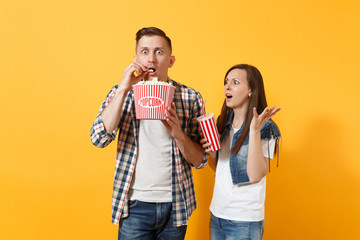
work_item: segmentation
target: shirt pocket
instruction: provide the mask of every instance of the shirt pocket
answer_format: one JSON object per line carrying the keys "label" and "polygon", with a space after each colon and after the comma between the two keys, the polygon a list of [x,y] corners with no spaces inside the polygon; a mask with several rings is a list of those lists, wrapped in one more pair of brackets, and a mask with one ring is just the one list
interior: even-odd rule
{"label": "shirt pocket", "polygon": [[242,158],[246,158],[244,159],[246,160],[248,156],[248,145],[243,144],[240,149],[237,155]]}
{"label": "shirt pocket", "polygon": [[243,145],[240,149],[236,156],[236,159],[237,169],[241,171],[246,171],[247,167],[248,149],[248,145]]}

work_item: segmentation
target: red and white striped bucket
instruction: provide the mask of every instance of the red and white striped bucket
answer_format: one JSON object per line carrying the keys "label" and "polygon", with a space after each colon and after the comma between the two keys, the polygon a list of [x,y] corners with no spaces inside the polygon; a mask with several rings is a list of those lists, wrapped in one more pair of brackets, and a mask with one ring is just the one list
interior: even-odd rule
{"label": "red and white striped bucket", "polygon": [[211,142],[211,147],[210,147],[212,151],[216,151],[220,149],[221,147],[220,141],[219,139],[217,127],[215,123],[214,114],[212,113],[208,113],[210,114],[203,115],[197,118],[197,120],[205,137],[210,144]]}
{"label": "red and white striped bucket", "polygon": [[144,84],[139,85],[133,85],[135,105],[136,111],[136,119],[166,119],[165,115],[167,107],[171,106],[173,99],[175,87],[171,86],[158,84],[154,85]]}

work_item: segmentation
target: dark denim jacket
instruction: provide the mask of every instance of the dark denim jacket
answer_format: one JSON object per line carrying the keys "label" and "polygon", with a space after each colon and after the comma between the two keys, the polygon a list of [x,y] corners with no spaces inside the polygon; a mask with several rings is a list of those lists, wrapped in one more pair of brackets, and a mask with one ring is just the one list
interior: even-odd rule
{"label": "dark denim jacket", "polygon": [[[230,168],[232,180],[233,184],[243,184],[250,183],[249,178],[247,172],[247,159],[248,153],[249,133],[245,139],[245,140],[238,153],[234,156],[230,151]],[[279,131],[275,124],[269,119],[262,127],[260,132],[261,134],[261,139],[269,139],[273,138],[277,141],[281,136]],[[232,113],[226,125],[225,129],[220,138],[221,143],[227,137],[230,131],[233,117],[234,114]],[[237,140],[240,136],[242,132],[245,125],[243,124],[239,130],[233,135],[232,144],[230,149],[232,149]]]}

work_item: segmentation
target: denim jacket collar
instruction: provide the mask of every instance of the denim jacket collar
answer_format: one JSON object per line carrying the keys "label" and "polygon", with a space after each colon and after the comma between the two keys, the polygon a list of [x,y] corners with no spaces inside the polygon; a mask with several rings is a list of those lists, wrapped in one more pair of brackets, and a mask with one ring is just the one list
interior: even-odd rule
{"label": "denim jacket collar", "polygon": [[[280,133],[277,127],[273,121],[269,120],[270,121],[265,122],[260,131],[262,140],[268,140],[272,138],[273,138],[277,139],[281,137]],[[226,124],[225,129],[221,137],[222,138],[226,136],[232,126],[233,116],[234,118],[234,113],[233,110]],[[236,135],[236,140],[241,134],[245,126],[245,123],[243,123],[240,129],[235,133],[234,134],[234,138]],[[249,133],[248,133],[243,144],[248,144],[249,138]],[[232,147],[235,142],[234,141],[231,147]]]}

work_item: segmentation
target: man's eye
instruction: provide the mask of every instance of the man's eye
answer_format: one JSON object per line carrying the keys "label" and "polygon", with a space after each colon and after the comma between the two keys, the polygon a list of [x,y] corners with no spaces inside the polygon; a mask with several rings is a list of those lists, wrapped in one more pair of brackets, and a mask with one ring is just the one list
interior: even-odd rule
{"label": "man's eye", "polygon": [[161,50],[157,50],[156,53],[158,54],[162,54],[164,52]]}
{"label": "man's eye", "polygon": [[149,51],[146,50],[142,50],[142,53],[145,54]]}

